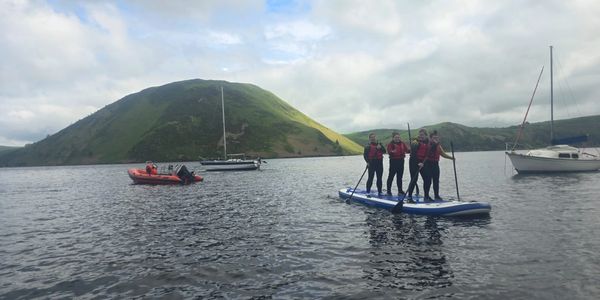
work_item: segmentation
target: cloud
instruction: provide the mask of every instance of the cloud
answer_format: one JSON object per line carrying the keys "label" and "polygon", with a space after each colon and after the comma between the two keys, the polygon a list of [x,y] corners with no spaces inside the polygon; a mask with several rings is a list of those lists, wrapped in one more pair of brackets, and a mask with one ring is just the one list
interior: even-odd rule
{"label": "cloud", "polygon": [[271,40],[281,38],[290,38],[295,41],[312,41],[319,40],[330,34],[331,30],[325,26],[319,26],[310,22],[304,21],[294,21],[294,22],[274,24],[266,27],[265,30],[265,36],[267,40]]}
{"label": "cloud", "polygon": [[403,27],[403,20],[401,17],[402,4],[397,1],[389,0],[380,1],[340,0],[338,1],[328,1],[320,2],[315,9],[317,15],[321,18],[329,20],[337,25],[336,27],[345,31],[351,34],[355,34],[356,32],[382,36],[393,37],[402,31]]}
{"label": "cloud", "polygon": [[[6,143],[2,145],[21,145],[39,140],[42,137],[55,132],[51,126],[55,125],[61,128],[65,127],[75,122],[72,116],[85,116],[97,111],[96,107],[83,105],[71,107],[63,105],[44,104],[33,106],[14,104],[0,104],[0,108],[4,114],[0,120],[0,136]],[[24,103],[31,102],[40,102],[35,99],[22,99]]]}
{"label": "cloud", "polygon": [[600,4],[594,1],[547,1],[542,4],[516,1],[492,2],[466,0],[444,1],[195,1],[97,1],[91,2],[10,0],[0,3],[0,91],[0,144],[18,145],[41,139],[126,95],[148,87],[191,78],[216,79],[253,83],[271,91],[314,119],[337,131],[347,132],[377,128],[404,128],[409,121],[413,127],[446,121],[451,121],[473,126],[507,126],[521,122],[541,66],[546,66],[529,118],[531,122],[548,120],[549,72],[548,45],[555,45],[555,73],[556,118],[565,118],[599,113],[597,83],[600,78]]}
{"label": "cloud", "polygon": [[242,43],[242,39],[238,36],[237,35],[224,32],[220,32],[210,31],[208,41],[216,44],[229,45],[233,45],[240,44]]}

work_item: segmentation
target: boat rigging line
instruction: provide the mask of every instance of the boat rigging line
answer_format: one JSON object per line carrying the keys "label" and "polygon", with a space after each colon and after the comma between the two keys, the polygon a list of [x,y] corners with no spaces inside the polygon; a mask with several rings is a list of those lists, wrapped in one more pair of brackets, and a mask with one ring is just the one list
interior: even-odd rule
{"label": "boat rigging line", "polygon": [[520,129],[513,145],[511,152],[514,152],[516,146],[521,136],[524,129],[525,124],[527,116],[533,101],[536,92],[544,69],[544,66],[542,66],[541,70],[532,95],[522,123],[520,127]]}

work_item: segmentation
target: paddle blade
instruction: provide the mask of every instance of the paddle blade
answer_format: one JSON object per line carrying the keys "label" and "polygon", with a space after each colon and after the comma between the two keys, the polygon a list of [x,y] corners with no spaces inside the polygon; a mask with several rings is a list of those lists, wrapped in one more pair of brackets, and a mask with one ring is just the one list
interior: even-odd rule
{"label": "paddle blade", "polygon": [[402,196],[402,197],[398,199],[398,203],[392,208],[392,213],[397,214],[397,213],[401,213],[403,208],[403,202],[405,198],[405,196]]}

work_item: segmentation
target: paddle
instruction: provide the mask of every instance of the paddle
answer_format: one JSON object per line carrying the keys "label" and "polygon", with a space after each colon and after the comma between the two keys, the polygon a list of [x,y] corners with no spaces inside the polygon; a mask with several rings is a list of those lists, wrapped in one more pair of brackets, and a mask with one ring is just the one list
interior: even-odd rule
{"label": "paddle", "polygon": [[[401,212],[403,206],[403,202],[406,196],[406,194],[399,198],[399,199],[397,204],[392,209],[392,213],[397,213]],[[425,158],[422,163],[422,166],[420,166],[418,172],[422,169],[429,157],[429,154],[430,148],[428,145],[425,157]],[[416,177],[412,178],[410,184],[409,182],[408,190],[411,190],[411,187],[415,185],[418,178],[418,176],[414,176]]]}
{"label": "paddle", "polygon": [[[392,213],[400,213],[402,210],[403,206],[403,202],[406,196],[406,194],[402,195],[398,200],[398,202],[392,209]],[[408,189],[407,191],[412,189],[416,184],[416,182],[418,178],[418,176],[414,176],[416,177],[412,178],[409,184]],[[420,171],[422,167],[421,168],[420,166],[418,171]]]}
{"label": "paddle", "polygon": [[[402,210],[403,206],[403,202],[406,196],[406,194],[405,194],[400,197],[399,198],[397,203],[392,209],[392,213],[400,213]],[[412,178],[409,184],[408,189],[407,191],[414,187],[415,184],[418,177],[416,176],[413,178]]]}
{"label": "paddle", "polygon": [[[408,144],[409,150],[411,147],[411,141],[412,141],[410,125],[407,121],[408,133]],[[416,195],[419,195],[420,193],[418,185],[415,186],[416,190]],[[419,174],[418,171],[415,175],[416,178],[418,179]],[[411,152],[411,159],[413,155],[416,155],[416,153],[414,154],[412,153],[412,149]],[[410,165],[409,167],[409,174],[410,172]],[[410,158],[409,160],[409,166],[410,164]],[[411,181],[412,181],[412,177],[411,177]],[[412,174],[410,174],[411,176],[412,176]],[[408,188],[407,191],[409,191]]]}
{"label": "paddle", "polygon": [[460,201],[459,189],[458,187],[457,174],[455,160],[453,144],[452,140],[450,143],[452,155],[454,173],[456,189],[457,197],[458,201]]}
{"label": "paddle", "polygon": [[354,193],[361,181],[369,167],[368,163],[367,165],[359,180],[355,186],[349,198],[347,200],[346,198],[346,203],[349,203],[352,198]]}

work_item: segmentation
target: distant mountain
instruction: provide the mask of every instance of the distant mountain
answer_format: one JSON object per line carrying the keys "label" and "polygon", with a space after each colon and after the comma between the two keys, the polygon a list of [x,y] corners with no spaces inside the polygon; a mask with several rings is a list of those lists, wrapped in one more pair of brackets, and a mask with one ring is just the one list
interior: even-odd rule
{"label": "distant mountain", "polygon": [[19,149],[20,147],[3,146],[0,146],[0,156],[3,153]]}
{"label": "distant mountain", "polygon": [[146,160],[163,161],[185,161],[209,158],[222,157],[223,153],[221,94],[220,87],[224,90],[228,153],[245,153],[250,156],[260,156],[264,158],[281,157],[344,155],[361,153],[361,147],[349,139],[327,128],[311,119],[271,93],[254,85],[197,79],[172,83],[147,89],[127,96],[101,109],[93,114],[42,140],[19,149],[0,153],[0,166],[20,166],[141,162]]}
{"label": "distant mountain", "polygon": [[[512,145],[517,135],[519,126],[513,126],[501,128],[483,128],[469,127],[454,123],[446,122],[425,127],[428,131],[437,130],[442,138],[442,144],[446,151],[450,149],[450,141],[452,141],[456,151],[506,150],[506,142]],[[591,147],[600,147],[600,116],[589,116],[577,118],[560,120],[555,120],[554,125],[555,134],[557,138],[580,135],[589,134],[589,140],[586,146]],[[549,134],[550,122],[543,122],[526,124],[525,128],[517,149],[528,149],[549,146],[550,138]],[[392,131],[399,131],[403,140],[408,140],[408,130],[394,129],[375,129],[347,134],[344,135],[362,146],[368,142],[368,135],[371,131],[376,133],[380,141],[387,143],[391,140]],[[411,128],[412,137],[416,137],[418,128]]]}

